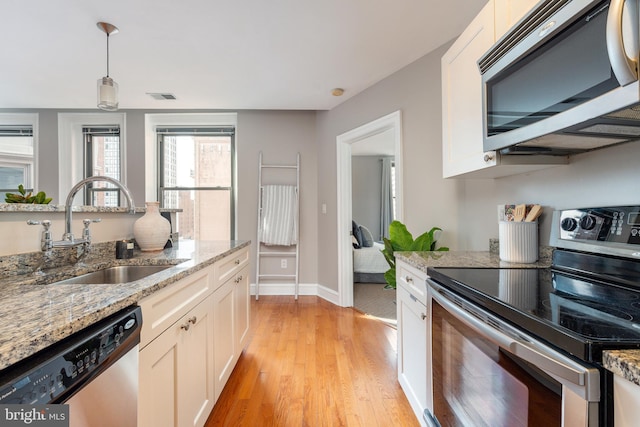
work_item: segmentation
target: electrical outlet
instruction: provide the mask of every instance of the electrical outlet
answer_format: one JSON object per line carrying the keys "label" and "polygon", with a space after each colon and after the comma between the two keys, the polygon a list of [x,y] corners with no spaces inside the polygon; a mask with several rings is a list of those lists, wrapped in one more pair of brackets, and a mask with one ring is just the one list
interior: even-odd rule
{"label": "electrical outlet", "polygon": [[287,267],[287,259],[281,259],[281,267],[282,269],[286,269]]}

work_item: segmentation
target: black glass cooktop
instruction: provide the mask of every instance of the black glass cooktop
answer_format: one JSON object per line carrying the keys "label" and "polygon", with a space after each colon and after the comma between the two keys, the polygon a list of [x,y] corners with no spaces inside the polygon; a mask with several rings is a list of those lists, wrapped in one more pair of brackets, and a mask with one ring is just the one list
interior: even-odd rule
{"label": "black glass cooktop", "polygon": [[531,334],[535,335],[583,360],[600,362],[603,349],[640,348],[640,292],[582,278],[572,274],[548,269],[429,268],[428,273],[432,280],[505,319]]}

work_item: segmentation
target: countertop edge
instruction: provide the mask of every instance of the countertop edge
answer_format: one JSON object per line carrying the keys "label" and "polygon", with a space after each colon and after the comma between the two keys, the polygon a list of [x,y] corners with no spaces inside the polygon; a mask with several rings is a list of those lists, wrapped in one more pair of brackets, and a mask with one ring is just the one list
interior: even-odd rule
{"label": "countertop edge", "polygon": [[609,370],[614,374],[640,386],[640,349],[628,349],[624,350],[604,350],[602,363],[605,369]]}
{"label": "countertop edge", "polygon": [[[27,336],[20,339],[14,336],[0,335],[0,372],[16,363],[101,320],[127,307],[138,304],[141,299],[180,280],[185,277],[211,265],[217,261],[249,246],[252,241],[234,241],[234,246],[218,250],[199,259],[196,255],[191,259],[175,259],[181,262],[155,275],[153,282],[143,279],[129,284],[113,285],[101,285],[100,291],[106,294],[113,288],[115,296],[100,298],[76,317],[72,316],[74,307],[68,307],[70,318],[62,322],[52,323],[33,326],[22,334]],[[28,298],[33,294],[47,293],[64,295],[65,292],[72,293],[85,285],[53,285],[19,284],[16,289],[24,292],[24,297]],[[131,259],[125,260],[133,263],[140,262],[147,265],[166,264],[168,260],[159,254],[148,258]],[[24,323],[19,319],[9,318],[4,320],[3,328],[20,329]],[[46,301],[38,301],[37,308],[41,310],[43,305],[48,308]],[[60,311],[67,309],[63,307]]]}

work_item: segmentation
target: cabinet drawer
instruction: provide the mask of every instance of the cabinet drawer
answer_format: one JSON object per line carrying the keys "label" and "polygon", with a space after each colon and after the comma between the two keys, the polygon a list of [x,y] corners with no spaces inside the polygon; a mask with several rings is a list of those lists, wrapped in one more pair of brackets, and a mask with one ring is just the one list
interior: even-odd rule
{"label": "cabinet drawer", "polygon": [[249,261],[249,252],[247,247],[226,257],[214,264],[214,268],[215,286],[216,288],[221,285],[243,268]]}
{"label": "cabinet drawer", "polygon": [[402,262],[397,262],[396,277],[397,287],[401,287],[417,298],[425,307],[427,303],[426,286],[427,274]]}
{"label": "cabinet drawer", "polygon": [[212,292],[211,282],[210,278],[212,267],[209,267],[195,273],[141,300],[139,304],[142,310],[143,318],[140,347],[142,348],[188,312],[192,308],[196,306],[208,294]]}

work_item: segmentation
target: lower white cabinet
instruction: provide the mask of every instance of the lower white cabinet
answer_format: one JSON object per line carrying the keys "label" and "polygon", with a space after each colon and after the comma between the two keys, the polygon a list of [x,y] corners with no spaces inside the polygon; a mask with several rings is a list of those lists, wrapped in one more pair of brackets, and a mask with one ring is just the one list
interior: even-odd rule
{"label": "lower white cabinet", "polygon": [[248,248],[244,248],[191,275],[186,277],[140,301],[143,317],[143,329],[141,337],[139,360],[139,382],[138,427],[203,427],[235,366],[248,339],[250,323],[250,310]]}
{"label": "lower white cabinet", "polygon": [[398,347],[398,380],[418,420],[424,425],[422,414],[425,408],[432,409],[432,402],[429,377],[430,373],[430,345],[428,323],[429,318],[426,303],[426,275],[398,260],[396,276],[397,288],[397,325]]}
{"label": "lower white cabinet", "polygon": [[214,341],[213,296],[209,296],[177,321],[139,352],[139,398],[138,425],[144,427],[203,426],[213,408],[215,400],[214,391],[214,372],[213,357]]}
{"label": "lower white cabinet", "polygon": [[640,419],[640,386],[628,380],[617,375],[613,375],[614,391],[614,427],[633,427],[637,426]]}
{"label": "lower white cabinet", "polygon": [[248,267],[245,267],[215,290],[213,297],[215,334],[214,339],[215,398],[218,398],[231,374],[240,355],[245,345],[249,329],[249,306],[250,302],[248,276]]}

